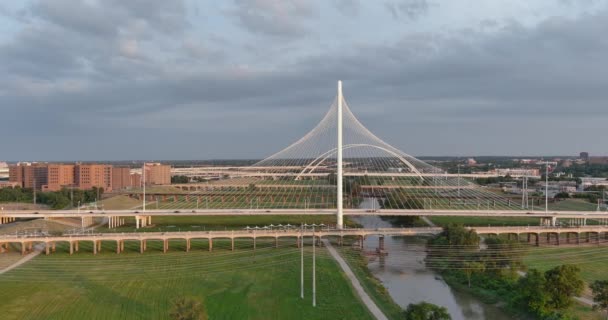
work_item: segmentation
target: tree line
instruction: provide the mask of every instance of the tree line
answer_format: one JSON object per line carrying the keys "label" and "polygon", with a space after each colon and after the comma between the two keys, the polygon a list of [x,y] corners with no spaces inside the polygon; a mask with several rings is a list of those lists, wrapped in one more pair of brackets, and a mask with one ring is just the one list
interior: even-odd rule
{"label": "tree line", "polygon": [[[53,192],[46,192],[36,191],[36,203],[48,205],[52,209],[62,209],[71,207],[75,207],[78,203],[83,204],[93,202],[100,198],[104,192],[103,188],[92,187],[92,189],[86,190],[63,188],[62,190]],[[9,202],[34,203],[34,190],[31,188],[21,188],[6,188],[0,189],[0,202]]]}
{"label": "tree line", "polygon": [[[441,233],[427,242],[427,265],[441,273],[448,282],[464,285],[473,293],[483,298],[487,302],[504,303],[509,311],[515,314],[523,314],[539,319],[572,319],[569,309],[574,303],[573,298],[581,294],[585,286],[580,274],[580,269],[574,265],[560,265],[544,272],[532,268],[525,273],[519,270],[524,269],[523,258],[527,249],[519,242],[494,237],[486,238],[482,249],[481,239],[474,230],[467,229],[460,225],[447,225]],[[608,281],[596,281],[591,287],[594,293],[597,308],[604,310],[608,307]]]}

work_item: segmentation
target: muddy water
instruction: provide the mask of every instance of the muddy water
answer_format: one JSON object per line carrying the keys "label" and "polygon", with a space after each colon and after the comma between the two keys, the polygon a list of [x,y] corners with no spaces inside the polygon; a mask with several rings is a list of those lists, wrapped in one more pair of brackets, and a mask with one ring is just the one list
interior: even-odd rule
{"label": "muddy water", "polygon": [[[424,263],[425,255],[425,239],[413,237],[386,237],[385,242],[385,249],[388,253],[387,257],[380,258],[376,256],[371,256],[368,267],[371,271],[385,286],[395,302],[405,309],[411,303],[417,303],[423,301],[446,307],[454,320],[479,320],[483,319],[506,320],[511,319],[497,307],[485,304],[470,295],[452,290],[441,278],[438,274],[426,268]],[[357,221],[367,228],[391,227],[390,223],[386,222],[375,216],[357,217]],[[374,252],[378,246],[378,237],[372,236],[367,238],[364,244],[366,252]],[[379,208],[374,199],[367,199],[361,204],[361,208]]]}

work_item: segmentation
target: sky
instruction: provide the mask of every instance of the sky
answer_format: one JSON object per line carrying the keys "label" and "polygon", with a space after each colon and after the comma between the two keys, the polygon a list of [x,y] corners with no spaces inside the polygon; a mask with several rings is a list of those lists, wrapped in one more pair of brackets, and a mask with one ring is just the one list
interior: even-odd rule
{"label": "sky", "polygon": [[165,159],[259,159],[273,154],[303,136],[319,122],[335,98],[337,81],[342,79],[346,101],[362,123],[382,139],[408,154],[421,156],[530,155],[574,155],[587,150],[593,155],[608,154],[608,0],[377,0],[229,0],[223,1],[133,0],[0,1],[0,160],[25,161]]}

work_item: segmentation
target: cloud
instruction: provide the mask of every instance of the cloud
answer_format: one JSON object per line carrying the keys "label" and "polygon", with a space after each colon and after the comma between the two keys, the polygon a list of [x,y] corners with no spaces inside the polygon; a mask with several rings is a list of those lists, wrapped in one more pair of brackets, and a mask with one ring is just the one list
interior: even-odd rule
{"label": "cloud", "polygon": [[[95,2],[37,2],[27,10],[27,19],[16,34],[0,44],[0,78],[0,135],[13,137],[2,149],[10,160],[62,159],[197,158],[261,157],[278,150],[314,126],[334,97],[336,79],[345,80],[345,93],[352,109],[373,132],[411,154],[497,154],[531,152],[564,153],[583,147],[597,153],[606,146],[591,139],[582,144],[571,130],[583,130],[587,136],[601,136],[605,130],[608,77],[608,42],[599,36],[608,28],[608,9],[567,19],[556,15],[531,27],[517,22],[498,21],[495,17],[475,29],[428,30],[386,34],[377,32],[377,38],[366,38],[362,29],[380,27],[363,23],[366,16],[359,14],[354,22],[362,28],[348,31],[358,35],[356,41],[333,38],[316,13],[318,2],[237,2],[240,7],[221,7],[217,13],[230,13],[229,17],[217,15],[193,26],[180,2],[133,2],[121,2],[105,11],[105,19],[97,18]],[[386,16],[382,22],[392,29],[400,26],[381,5],[375,8]],[[347,27],[340,19],[351,19],[335,12],[331,24]],[[557,139],[563,142],[539,146],[533,139]],[[233,28],[234,21],[245,27],[240,15],[257,27]],[[328,36],[310,39],[307,35],[323,29]],[[90,15],[89,21],[71,15]],[[60,141],[55,148],[46,148],[53,141]],[[97,148],[70,146],[88,146],[94,140]],[[410,19],[404,12],[399,17]]]}
{"label": "cloud", "polygon": [[339,12],[348,17],[354,17],[358,15],[359,13],[361,4],[359,0],[333,0],[332,2],[334,6]]}
{"label": "cloud", "polygon": [[307,31],[306,21],[315,15],[316,8],[312,1],[304,0],[235,0],[235,7],[228,13],[234,17],[241,26],[252,33],[284,38],[304,36]]}
{"label": "cloud", "polygon": [[390,12],[392,16],[396,19],[415,20],[429,12],[430,4],[425,0],[401,0],[396,2],[386,2],[385,5],[386,9]]}

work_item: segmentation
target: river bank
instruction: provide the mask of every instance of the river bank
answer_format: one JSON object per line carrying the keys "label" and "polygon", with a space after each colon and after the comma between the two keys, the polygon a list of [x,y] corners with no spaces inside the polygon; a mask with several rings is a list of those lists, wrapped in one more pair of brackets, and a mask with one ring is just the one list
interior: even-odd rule
{"label": "river bank", "polygon": [[[425,266],[424,260],[426,256],[426,239],[415,237],[387,237],[383,242],[388,255],[383,257],[369,255],[367,262],[367,269],[395,303],[404,309],[410,304],[424,301],[446,307],[454,320],[480,320],[484,319],[505,320],[513,319],[495,305],[485,303],[466,292],[455,290],[438,274]],[[374,216],[356,218],[357,222],[367,228],[374,228],[391,227],[390,223]],[[379,237],[368,237],[364,243],[364,252],[374,252],[378,246]],[[362,209],[373,206],[373,199],[365,199],[361,205]]]}

